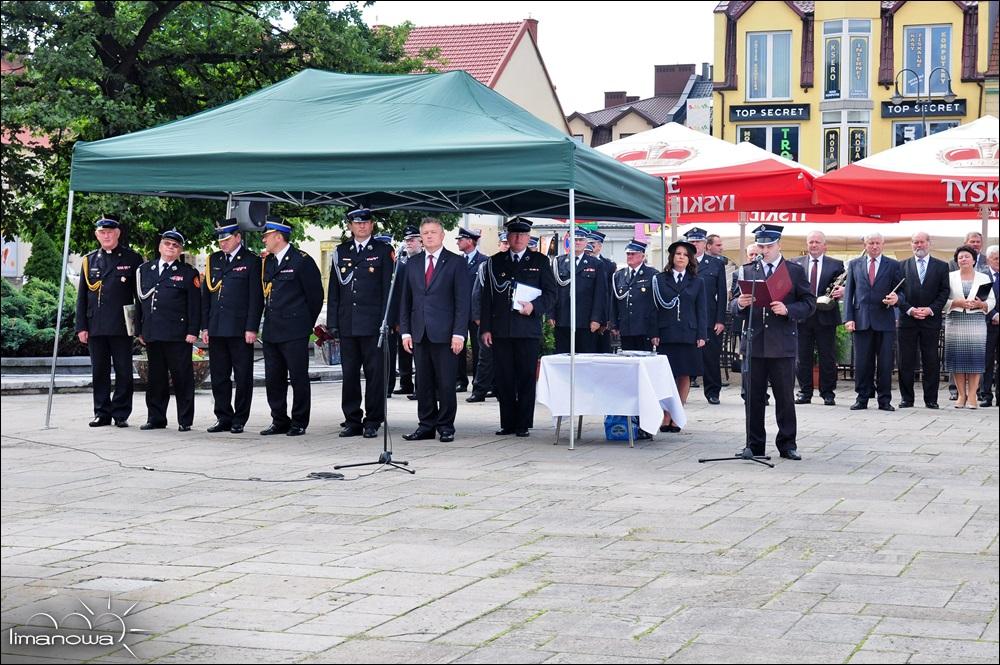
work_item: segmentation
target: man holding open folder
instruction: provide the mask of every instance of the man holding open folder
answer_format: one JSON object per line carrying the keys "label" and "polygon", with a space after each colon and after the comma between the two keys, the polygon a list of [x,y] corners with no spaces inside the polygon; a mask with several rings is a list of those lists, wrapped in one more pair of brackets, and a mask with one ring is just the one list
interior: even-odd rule
{"label": "man holding open folder", "polygon": [[[775,443],[781,457],[793,460],[801,460],[796,444],[797,426],[794,399],[795,371],[798,337],[797,327],[815,311],[816,296],[812,293],[805,271],[800,265],[787,261],[782,257],[780,241],[783,226],[764,224],[754,230],[756,243],[761,251],[761,260],[743,266],[744,280],[739,281],[741,294],[734,300],[734,309],[743,322],[743,352],[751,357],[750,384],[746,386],[748,403],[747,446],[757,455],[765,455],[766,435],[764,420],[766,391],[769,381],[774,393],[778,432]],[[752,339],[747,338],[747,322],[753,316]]]}

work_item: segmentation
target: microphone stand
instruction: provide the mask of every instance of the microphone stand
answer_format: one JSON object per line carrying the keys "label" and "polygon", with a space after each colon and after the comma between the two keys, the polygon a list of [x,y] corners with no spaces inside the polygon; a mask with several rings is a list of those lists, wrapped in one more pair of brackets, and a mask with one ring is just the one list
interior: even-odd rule
{"label": "microphone stand", "polygon": [[[746,397],[744,406],[746,427],[749,427],[750,415],[750,404],[754,396],[751,386],[752,357],[753,313],[755,305],[755,296],[757,280],[751,280],[751,301],[746,332],[744,338],[746,342],[746,352],[743,359],[741,380],[745,385],[745,393]],[[758,456],[754,455],[748,440],[742,452],[729,457],[715,458],[698,458],[699,463],[719,461],[739,460],[752,461],[774,469],[774,464],[770,462],[771,457],[764,455]],[[759,255],[754,261],[755,267],[762,264],[762,260]]]}
{"label": "microphone stand", "polygon": [[[389,329],[388,319],[393,303],[393,299],[395,292],[395,285],[401,262],[397,259],[394,266],[390,284],[390,288],[380,328],[380,333],[377,345],[382,350],[383,364],[383,384],[381,398],[383,402],[384,417],[383,430],[383,450],[377,461],[339,465],[335,466],[334,470],[371,465],[386,465],[415,475],[416,471],[408,468],[408,461],[393,460],[389,434],[388,395],[387,388],[390,369],[389,364],[389,345],[387,341]],[[400,248],[401,252],[405,251],[405,245]]]}

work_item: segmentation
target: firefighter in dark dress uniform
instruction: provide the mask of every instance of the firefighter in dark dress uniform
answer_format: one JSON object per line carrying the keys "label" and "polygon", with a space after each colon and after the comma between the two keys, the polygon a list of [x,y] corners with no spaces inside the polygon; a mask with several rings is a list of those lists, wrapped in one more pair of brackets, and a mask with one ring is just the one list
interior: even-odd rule
{"label": "firefighter in dark dress uniform", "polygon": [[[482,291],[480,332],[484,345],[493,349],[501,427],[497,435],[528,436],[533,423],[536,384],[535,375],[541,348],[543,312],[553,311],[558,289],[548,258],[540,253],[528,251],[527,246],[530,237],[531,221],[514,218],[507,223],[508,251],[495,254],[489,259],[484,270],[486,283]],[[531,302],[513,302],[516,284],[524,284],[541,290],[541,294]]]}
{"label": "firefighter in dark dress uniform", "polygon": [[652,328],[655,315],[654,303],[651,288],[653,279],[658,272],[655,268],[645,264],[646,244],[632,239],[626,247],[626,266],[614,273],[611,285],[612,291],[611,297],[612,307],[611,321],[613,328],[619,332],[622,350],[652,351],[649,332]]}
{"label": "firefighter in dark dress uniform", "polygon": [[[332,262],[327,302],[327,326],[333,336],[340,340],[343,373],[342,406],[346,423],[340,433],[341,437],[362,436],[374,439],[384,419],[385,385],[383,375],[382,351],[378,346],[381,323],[390,297],[390,286],[395,263],[392,247],[371,237],[374,220],[370,209],[364,208],[349,212],[347,217],[353,237],[337,246]],[[364,412],[362,406],[361,370],[365,375]]]}
{"label": "firefighter in dark dress uniform", "polygon": [[616,262],[602,255],[603,245],[607,234],[595,229],[588,232],[594,245],[590,255],[600,261],[604,269],[607,286],[608,300],[605,310],[608,316],[608,321],[604,321],[598,331],[597,338],[597,353],[611,353],[611,329],[610,320],[612,312],[612,304],[611,281],[617,270]]}
{"label": "firefighter in dark dress uniform", "polygon": [[145,430],[166,428],[171,381],[175,392],[179,431],[190,431],[194,416],[194,380],[192,358],[192,347],[200,330],[201,310],[200,276],[196,269],[179,259],[185,240],[181,233],[173,229],[160,234],[159,257],[141,265],[136,274],[137,295],[140,301],[137,318],[141,332],[140,340],[146,345],[148,361],[148,383],[146,391],[147,421],[140,429]]}
{"label": "firefighter in dark dress uniform", "polygon": [[[607,312],[608,298],[608,283],[604,267],[600,260],[585,252],[590,235],[586,229],[576,228],[574,242],[575,256],[563,255],[555,259],[553,266],[554,278],[558,285],[556,304],[550,316],[550,322],[555,330],[555,348],[557,353],[570,353],[571,332],[576,332],[575,352],[580,353],[597,353],[597,331],[609,317]],[[576,331],[571,331],[571,294],[570,283],[571,271],[575,271],[576,301]]]}
{"label": "firefighter in dark dress uniform", "polygon": [[[207,257],[202,283],[202,341],[208,344],[213,397],[216,422],[206,430],[210,433],[223,432],[242,433],[250,412],[253,388],[254,348],[263,310],[263,298],[260,257],[243,246],[241,233],[236,219],[226,219],[216,228],[215,232],[221,249]],[[233,379],[235,379],[235,409],[233,403]]]}
{"label": "firefighter in dark dress uniform", "polygon": [[[127,427],[131,412],[134,388],[132,366],[133,335],[127,330],[124,306],[135,306],[135,272],[144,261],[134,250],[120,243],[121,231],[118,219],[102,216],[95,224],[95,235],[102,247],[84,256],[76,308],[75,327],[79,341],[88,345],[92,367],[94,418],[89,424],[92,428],[108,425],[113,421],[117,427]],[[115,376],[114,394],[111,393],[111,373],[113,365]]]}

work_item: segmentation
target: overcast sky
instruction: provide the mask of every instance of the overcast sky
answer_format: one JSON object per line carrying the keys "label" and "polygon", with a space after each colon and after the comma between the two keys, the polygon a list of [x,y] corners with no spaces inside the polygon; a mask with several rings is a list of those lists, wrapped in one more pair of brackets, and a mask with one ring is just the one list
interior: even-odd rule
{"label": "overcast sky", "polygon": [[538,20],[539,48],[565,113],[603,109],[603,91],[622,90],[645,99],[653,95],[653,66],[660,64],[696,63],[699,73],[701,62],[713,62],[713,11],[716,0],[662,3],[644,2],[425,2],[380,0],[363,12],[367,23],[395,25],[407,20],[419,26],[509,22],[530,18]]}

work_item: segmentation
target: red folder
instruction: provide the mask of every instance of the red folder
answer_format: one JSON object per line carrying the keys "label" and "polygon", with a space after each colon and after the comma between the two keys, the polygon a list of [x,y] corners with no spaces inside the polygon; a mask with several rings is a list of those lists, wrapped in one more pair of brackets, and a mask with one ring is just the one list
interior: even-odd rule
{"label": "red folder", "polygon": [[792,282],[786,266],[786,261],[782,260],[771,276],[765,280],[738,280],[741,294],[750,294],[753,289],[754,297],[753,306],[766,307],[776,301],[781,301],[792,291]]}

